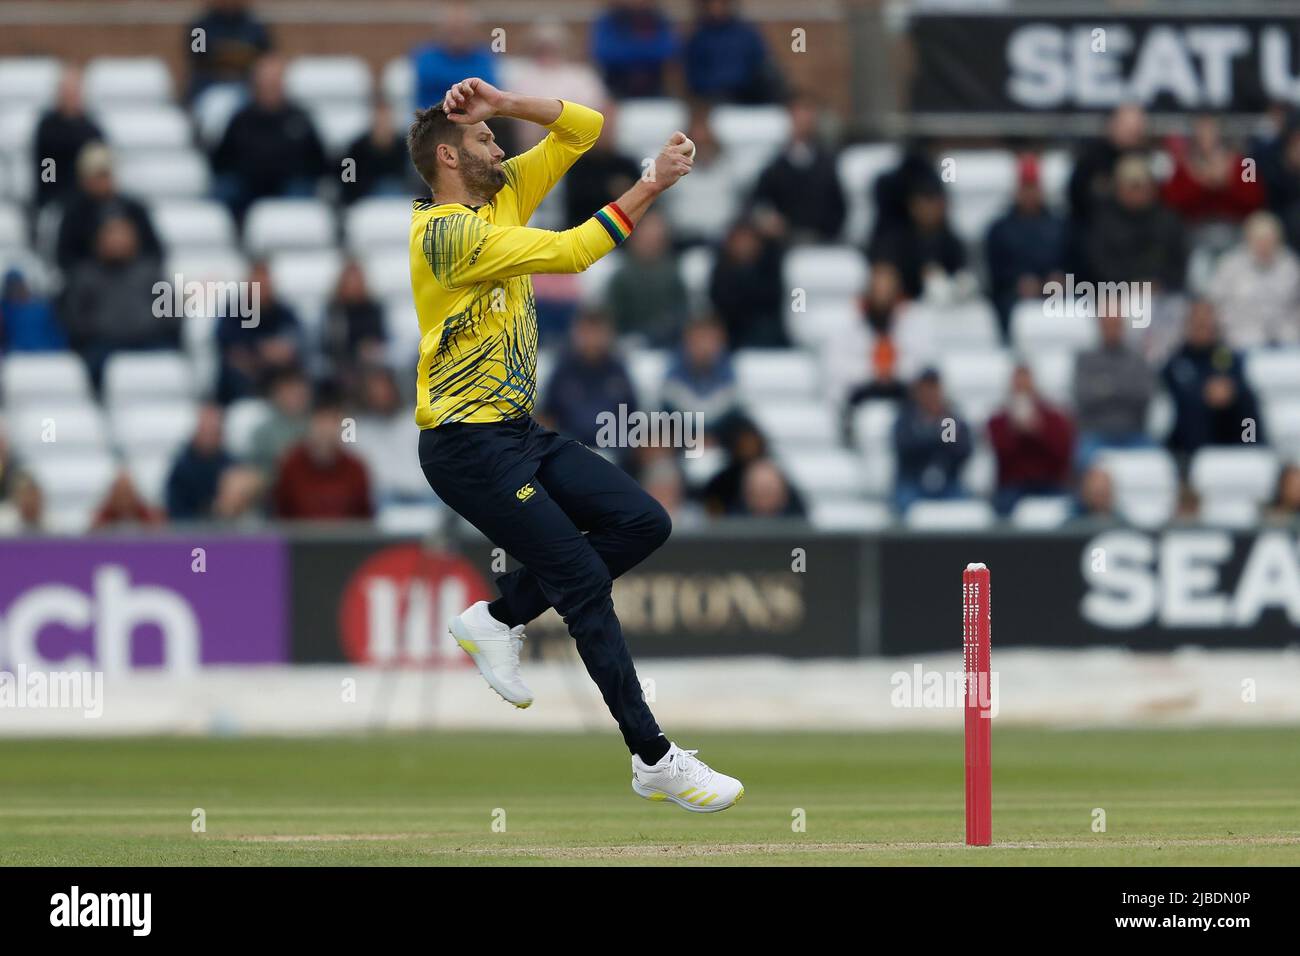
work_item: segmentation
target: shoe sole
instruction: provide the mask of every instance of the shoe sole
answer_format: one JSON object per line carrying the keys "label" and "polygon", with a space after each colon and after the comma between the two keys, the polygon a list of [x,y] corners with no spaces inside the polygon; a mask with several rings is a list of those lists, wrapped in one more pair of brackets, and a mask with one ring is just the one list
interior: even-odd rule
{"label": "shoe sole", "polygon": [[450,622],[449,632],[460,648],[468,655],[492,690],[505,701],[518,709],[527,709],[533,701],[532,697],[522,702],[511,698],[496,679],[491,667],[487,665],[478,649],[476,642],[470,637],[460,618],[456,617]]}
{"label": "shoe sole", "polygon": [[692,804],[685,800],[662,791],[643,788],[633,778],[631,790],[639,796],[652,802],[671,802],[688,811],[696,813],[709,813],[720,812],[736,805],[743,797],[745,792],[743,786],[731,803],[703,806]]}

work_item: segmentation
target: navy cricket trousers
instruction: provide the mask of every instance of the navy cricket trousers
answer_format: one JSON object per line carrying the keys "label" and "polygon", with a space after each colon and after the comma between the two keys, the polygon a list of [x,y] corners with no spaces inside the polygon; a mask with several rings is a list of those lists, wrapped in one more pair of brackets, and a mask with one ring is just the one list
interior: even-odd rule
{"label": "navy cricket trousers", "polygon": [[626,473],[577,441],[561,437],[529,417],[490,423],[452,423],[420,431],[419,452],[423,472],[437,496],[523,566],[496,579],[498,587],[514,621],[527,622],[554,606],[566,624],[589,675],[595,681],[631,752],[660,736],[660,730],[645,700],[611,598],[612,580],[637,564],[668,539],[672,524],[665,510]]}

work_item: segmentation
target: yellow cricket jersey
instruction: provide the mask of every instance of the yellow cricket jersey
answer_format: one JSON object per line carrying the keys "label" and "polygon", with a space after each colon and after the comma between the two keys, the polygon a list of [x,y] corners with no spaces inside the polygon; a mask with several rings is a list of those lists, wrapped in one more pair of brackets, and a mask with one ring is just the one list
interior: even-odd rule
{"label": "yellow cricket jersey", "polygon": [[560,117],[548,127],[550,133],[533,148],[504,162],[506,183],[490,202],[477,208],[427,199],[414,201],[410,232],[410,263],[413,294],[421,332],[415,419],[421,429],[453,422],[490,422],[517,418],[531,413],[534,404],[537,330],[532,273],[579,273],[610,251],[631,232],[631,224],[615,204],[609,204],[576,228],[559,232],[527,227],[526,222],[555,183],[596,140],[604,120],[598,112],[564,100]]}

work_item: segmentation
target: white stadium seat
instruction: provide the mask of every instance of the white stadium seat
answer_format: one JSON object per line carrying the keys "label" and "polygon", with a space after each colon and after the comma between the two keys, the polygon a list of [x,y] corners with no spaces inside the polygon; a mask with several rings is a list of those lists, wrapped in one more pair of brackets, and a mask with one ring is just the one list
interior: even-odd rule
{"label": "white stadium seat", "polygon": [[163,60],[155,57],[100,57],[91,60],[85,69],[83,80],[83,95],[88,106],[93,110],[101,110],[111,106],[164,104],[174,99],[171,76]]}
{"label": "white stadium seat", "polygon": [[[290,304],[297,311],[299,320],[311,326],[319,316],[314,314],[320,311],[332,295],[343,264],[342,254],[335,248],[286,251],[273,255],[268,262],[274,296]],[[381,300],[387,298],[374,284],[367,275],[371,294]],[[400,260],[400,266],[407,268],[405,260]]]}
{"label": "white stadium seat", "polygon": [[407,123],[414,109],[415,80],[414,69],[409,57],[402,56],[392,59],[386,63],[381,76],[381,85],[384,96],[400,125]]}
{"label": "white stadium seat", "polygon": [[441,529],[446,518],[446,511],[433,504],[407,503],[391,503],[380,508],[376,516],[376,526],[381,533],[395,536],[432,535]]}
{"label": "white stadium seat", "polygon": [[703,244],[692,247],[681,254],[678,259],[679,272],[690,296],[692,309],[706,308],[710,301],[709,287],[717,253],[710,247]]}
{"label": "white stadium seat", "polygon": [[372,107],[367,103],[331,103],[314,105],[308,111],[316,131],[321,140],[333,171],[341,168],[334,162],[335,158],[344,155],[350,146],[370,128],[372,121]]}
{"label": "white stadium seat", "polygon": [[59,453],[33,459],[29,463],[32,473],[41,489],[51,530],[63,533],[80,533],[88,529],[93,515],[103,501],[118,471],[117,462],[104,450],[82,449],[74,453]]}
{"label": "white stadium seat", "polygon": [[334,213],[330,206],[322,200],[306,198],[274,198],[255,201],[248,211],[244,231],[245,242],[252,255],[263,255],[293,249],[316,249],[333,248],[336,228]]}
{"label": "white stadium seat", "polygon": [[196,97],[191,109],[201,140],[210,148],[215,148],[220,142],[230,121],[247,100],[247,93],[241,85],[224,83],[211,86]]}
{"label": "white stadium seat", "polygon": [[1177,504],[1178,482],[1176,465],[1171,455],[1163,449],[1108,450],[1098,453],[1095,464],[1110,474],[1113,483],[1117,512],[1127,520],[1140,527],[1152,527],[1165,523],[1173,516]]}
{"label": "white stadium seat", "polygon": [[89,378],[84,364],[78,356],[69,352],[52,353],[18,353],[7,356],[0,365],[0,381],[3,385],[4,406],[11,410],[29,404],[65,405],[91,402]]}
{"label": "white stadium seat", "polygon": [[411,200],[399,198],[367,198],[358,201],[348,208],[344,215],[344,228],[346,247],[355,255],[387,248],[403,253],[408,249],[412,212]]}
{"label": "white stadium seat", "polygon": [[193,435],[197,419],[197,407],[191,402],[158,400],[117,407],[110,415],[110,427],[115,445],[125,454],[126,460],[132,461],[141,456],[172,457]]}
{"label": "white stadium seat", "polygon": [[653,410],[659,408],[661,390],[668,368],[671,357],[667,350],[659,349],[637,349],[630,352],[626,359],[628,369],[638,401],[644,409]]}
{"label": "white stadium seat", "polygon": [[166,507],[166,485],[175,461],[175,456],[171,454],[145,453],[133,454],[126,463],[127,469],[136,490],[147,502],[157,507]]}
{"label": "white stadium seat", "polygon": [[1075,356],[1073,352],[1058,350],[1046,350],[1023,354],[1019,357],[1027,363],[1031,370],[1038,391],[1048,402],[1058,406],[1069,407],[1073,401],[1073,387]]}
{"label": "white stadium seat", "polygon": [[391,367],[399,369],[413,368],[418,358],[421,335],[418,318],[413,299],[410,295],[399,295],[390,298],[385,305],[384,314],[384,322],[388,338],[387,343],[388,361]]}
{"label": "white stadium seat", "polygon": [[1044,530],[1058,528],[1070,519],[1074,505],[1072,499],[1067,496],[1035,496],[1022,497],[1011,511],[1010,520],[1015,527],[1023,529]]}
{"label": "white stadium seat", "polygon": [[303,106],[319,103],[364,103],[369,101],[372,94],[372,75],[364,59],[354,56],[300,56],[290,61],[285,71],[285,88],[288,98]]}
{"label": "white stadium seat", "polygon": [[917,530],[942,531],[969,531],[985,529],[995,524],[995,516],[991,506],[985,501],[977,499],[960,499],[956,500],[919,500],[909,507],[904,517],[907,526]]}
{"label": "white stadium seat", "polygon": [[1010,319],[1010,330],[1013,347],[1023,354],[1029,354],[1041,350],[1057,350],[1078,351],[1094,347],[1098,340],[1097,319],[1089,316],[1056,316],[1048,315],[1042,300],[1023,300],[1013,308]]}
{"label": "white stadium seat", "polygon": [[27,231],[25,221],[21,210],[16,204],[7,202],[0,202],[0,251],[19,250],[27,244]]}
{"label": "white stadium seat", "polygon": [[688,118],[686,106],[680,100],[645,98],[625,100],[619,107],[615,127],[616,142],[618,150],[639,162],[644,158],[654,156],[673,130],[685,130]]}
{"label": "white stadium seat", "polygon": [[1274,492],[1280,467],[1277,456],[1271,449],[1258,447],[1222,447],[1210,446],[1198,450],[1192,457],[1189,472],[1190,485],[1204,498],[1235,498],[1259,504],[1270,498]]}
{"label": "white stadium seat", "polygon": [[946,306],[935,306],[922,303],[913,304],[912,308],[924,313],[927,318],[936,349],[941,353],[995,350],[1000,347],[1001,339],[996,312],[990,303],[980,297]]}
{"label": "white stadium seat", "polygon": [[1245,373],[1250,383],[1258,391],[1261,400],[1300,399],[1300,347],[1257,349],[1247,353],[1245,360]]}
{"label": "white stadium seat", "polygon": [[745,401],[745,407],[761,430],[778,450],[834,447],[838,442],[839,418],[834,409],[826,403],[816,400],[793,398],[766,399],[755,397]]}
{"label": "white stadium seat", "polygon": [[996,485],[997,473],[997,462],[990,444],[977,432],[975,438],[975,446],[971,455],[963,467],[961,477],[967,492],[983,496],[991,496]]}
{"label": "white stadium seat", "polygon": [[1016,178],[1016,157],[1007,150],[954,150],[940,157],[940,171],[944,169],[943,162],[949,159],[953,160],[951,181],[947,183],[950,212],[949,221],[959,237],[969,243],[981,243],[993,221],[1007,209],[1014,194]]}
{"label": "white stadium seat", "polygon": [[786,253],[783,262],[783,277],[787,290],[802,289],[806,294],[810,308],[821,298],[837,300],[856,297],[866,290],[868,274],[867,262],[861,250],[849,245],[806,245],[797,247]]}
{"label": "white stadium seat", "polygon": [[206,159],[195,149],[175,149],[164,151],[133,151],[117,158],[115,173],[116,183],[123,193],[152,199],[202,197],[210,192],[210,173]]}
{"label": "white stadium seat", "polygon": [[788,111],[780,106],[757,106],[719,105],[710,113],[710,125],[722,148],[728,152],[740,176],[747,181],[756,177],[788,139],[790,125]]}
{"label": "white stadium seat", "polygon": [[810,519],[812,524],[820,530],[827,531],[863,532],[878,531],[888,527],[893,521],[893,515],[888,505],[877,501],[863,501],[847,499],[812,501]]}
{"label": "white stadium seat", "polygon": [[845,239],[852,244],[861,245],[866,242],[874,225],[875,210],[872,191],[876,178],[899,163],[901,154],[897,145],[891,143],[851,145],[842,150],[837,161],[837,171],[848,206],[845,228]]}
{"label": "white stadium seat", "polygon": [[138,150],[186,149],[192,145],[192,132],[188,116],[177,106],[154,104],[149,106],[130,106],[105,109],[95,117],[103,130],[110,146],[119,151]]}
{"label": "white stadium seat", "polygon": [[1008,393],[1013,365],[1012,357],[1000,349],[979,352],[943,354],[939,363],[942,382],[946,393],[973,428],[981,428]]}
{"label": "white stadium seat", "polygon": [[249,261],[240,253],[231,248],[188,248],[168,254],[165,261],[165,276],[169,277],[180,274],[185,282],[242,282],[247,280],[249,272]]}
{"label": "white stadium seat", "polygon": [[741,396],[751,396],[761,401],[775,396],[805,397],[814,395],[819,387],[821,376],[817,363],[811,355],[794,349],[739,349],[733,355]]}
{"label": "white stadium seat", "polygon": [[861,462],[857,456],[840,449],[827,448],[819,450],[806,450],[793,454],[782,454],[778,456],[779,462],[789,479],[807,501],[815,501],[859,498],[863,492],[864,480]]}
{"label": "white stadium seat", "polygon": [[1285,457],[1292,460],[1300,461],[1300,398],[1270,401],[1264,403],[1264,422],[1269,442]]}
{"label": "white stadium seat", "polygon": [[259,426],[271,416],[272,409],[269,403],[261,399],[248,398],[233,402],[226,410],[223,423],[223,440],[230,453],[238,458],[246,457],[251,451],[253,436]]}
{"label": "white stadium seat", "polygon": [[86,402],[72,403],[56,403],[51,401],[37,404],[26,404],[8,416],[7,432],[10,440],[25,461],[29,461],[86,450],[104,449],[107,444],[102,414],[97,406]]}
{"label": "white stadium seat", "polygon": [[893,449],[893,432],[898,415],[898,403],[888,399],[876,399],[860,403],[853,412],[851,428],[854,444],[866,453],[881,449]]}
{"label": "white stadium seat", "polygon": [[150,217],[164,247],[170,251],[197,249],[233,249],[237,243],[237,234],[233,218],[227,207],[217,201],[206,199],[171,199],[153,203],[150,208]]}
{"label": "white stadium seat", "polygon": [[616,249],[592,263],[590,267],[576,276],[579,301],[598,307],[604,303],[608,286],[613,277],[619,270],[624,261],[625,254],[621,249]]}
{"label": "white stadium seat", "polygon": [[0,112],[12,108],[39,110],[54,103],[63,67],[57,58],[42,56],[0,57]]}
{"label": "white stadium seat", "polygon": [[386,299],[401,295],[412,298],[411,281],[411,268],[408,256],[395,256],[389,253],[369,254],[362,263],[370,293],[377,298]]}
{"label": "white stadium seat", "polygon": [[111,356],[105,365],[103,387],[105,405],[115,408],[133,403],[186,402],[192,400],[194,393],[192,368],[181,352],[156,351],[158,352],[120,352]]}

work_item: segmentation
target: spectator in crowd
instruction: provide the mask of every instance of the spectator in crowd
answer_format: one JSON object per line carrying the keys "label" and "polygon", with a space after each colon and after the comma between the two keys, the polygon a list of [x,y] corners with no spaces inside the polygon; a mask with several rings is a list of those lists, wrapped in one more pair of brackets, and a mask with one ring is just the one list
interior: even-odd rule
{"label": "spectator in crowd", "polygon": [[1108,471],[1096,464],[1085,470],[1080,478],[1074,511],[1075,520],[1113,520],[1116,516],[1114,482]]}
{"label": "spectator in crowd", "polygon": [[0,419],[0,509],[11,504],[17,481],[23,470],[22,465],[10,444],[3,419]]}
{"label": "spectator in crowd", "polygon": [[727,417],[739,409],[739,397],[736,373],[727,345],[725,329],[714,315],[706,313],[694,317],[686,326],[682,334],[681,347],[668,367],[661,396],[665,410],[670,412],[697,413],[703,416],[706,434],[712,433]]}
{"label": "spectator in crowd", "polygon": [[436,39],[415,49],[411,54],[415,78],[416,108],[425,108],[441,103],[448,88],[469,77],[478,77],[497,86],[496,58],[484,38],[480,24],[471,4],[460,0],[449,0],[440,5],[435,33]]}
{"label": "spectator in crowd", "polygon": [[700,497],[708,514],[712,517],[741,513],[743,507],[743,478],[749,466],[755,461],[768,458],[769,452],[767,439],[751,419],[742,410],[725,417],[719,424],[716,437],[728,457],[725,466],[711,477],[702,489]]}
{"label": "spectator in crowd", "polygon": [[84,148],[93,142],[102,142],[105,138],[102,129],[86,114],[82,93],[83,74],[80,67],[65,63],[61,73],[54,105],[39,118],[33,142],[33,171],[32,180],[35,184],[35,198],[37,209],[42,209],[52,202],[65,200],[74,194],[77,182],[75,174],[78,159]]}
{"label": "spectator in crowd", "polygon": [[369,294],[364,273],[356,259],[349,259],[343,264],[332,296],[325,309],[322,333],[322,350],[332,375],[349,395],[356,389],[358,367],[367,364],[382,364],[387,340],[382,306]]}
{"label": "spectator in crowd", "polygon": [[1004,336],[1009,338],[1011,313],[1018,301],[1042,299],[1047,282],[1063,280],[1066,249],[1066,222],[1047,208],[1041,182],[1038,156],[1026,154],[1019,158],[1016,191],[1011,208],[992,224],[987,234],[985,249],[992,299],[1001,320]]}
{"label": "spectator in crowd", "polygon": [[306,197],[314,194],[318,180],[326,171],[324,149],[309,113],[287,99],[284,84],[285,63],[278,55],[269,54],[258,60],[253,72],[252,101],[235,113],[212,157],[212,166],[218,178],[215,189],[241,220],[251,203],[259,199],[271,197]]}
{"label": "spectator in crowd", "polygon": [[894,427],[893,438],[897,464],[895,491],[895,505],[902,514],[917,500],[951,499],[965,497],[966,493],[961,480],[961,470],[974,450],[970,427],[954,410],[946,397],[938,371],[926,368],[912,385],[910,398],[901,408]]}
{"label": "spectator in crowd", "polygon": [[0,353],[58,351],[67,347],[67,338],[48,301],[35,293],[23,273],[15,267],[5,274],[0,289]]}
{"label": "spectator in crowd", "polygon": [[1260,159],[1260,172],[1265,186],[1269,208],[1281,219],[1288,244],[1295,251],[1300,254],[1300,110],[1292,109],[1287,115],[1275,140],[1266,144]]}
{"label": "spectator in crowd", "polygon": [[378,502],[407,501],[428,502],[429,485],[419,465],[418,456],[410,454],[411,429],[410,410],[403,401],[392,370],[378,365],[368,365],[361,370],[359,394],[360,400],[355,425],[356,451],[366,465],[372,484],[375,498]]}
{"label": "spectator in crowd", "polygon": [[312,400],[312,387],[306,375],[296,365],[273,369],[268,376],[266,390],[269,407],[266,417],[251,433],[247,458],[248,464],[257,469],[269,484],[284,453],[301,439],[306,432]]}
{"label": "spectator in crowd", "polygon": [[148,503],[138,491],[128,471],[122,469],[118,473],[92,521],[92,529],[101,530],[112,527],[139,526],[155,526],[165,522],[165,514],[159,509]]}
{"label": "spectator in crowd", "polygon": [[791,97],[787,104],[790,120],[789,138],[782,151],[761,172],[751,198],[753,205],[780,217],[783,230],[791,243],[806,242],[833,243],[839,238],[846,216],[846,202],[838,174],[838,151],[820,139],[818,126],[820,113],[817,101],[811,95],[800,93]]}
{"label": "spectator in crowd", "polygon": [[184,37],[184,50],[189,63],[188,99],[192,102],[211,87],[218,85],[246,84],[255,60],[272,49],[270,34],[263,22],[249,9],[248,0],[211,0],[200,17],[191,24]]}
{"label": "spectator in crowd", "polygon": [[93,259],[102,225],[110,219],[125,218],[132,224],[141,255],[161,261],[162,249],[147,212],[141,203],[117,192],[113,174],[112,153],[100,143],[91,143],[78,155],[76,164],[78,190],[64,201],[56,243],[56,259],[60,268],[66,272],[73,270],[78,264]]}
{"label": "spectator in crowd", "polygon": [[1142,107],[1134,102],[1118,106],[1109,117],[1104,136],[1084,144],[1076,158],[1074,167],[1068,185],[1068,192],[1072,233],[1085,233],[1090,225],[1093,213],[1099,205],[1113,196],[1116,167],[1120,160],[1130,154],[1143,154],[1150,148],[1146,113]]}
{"label": "spectator in crowd", "polygon": [[416,176],[406,145],[404,134],[395,127],[391,108],[386,99],[380,96],[373,101],[370,128],[347,147],[343,157],[353,161],[354,177],[340,183],[340,198],[344,205],[349,205],[362,198],[378,196],[411,197],[427,192]]}
{"label": "spectator in crowd", "polygon": [[43,492],[34,475],[22,469],[13,476],[11,490],[7,497],[0,497],[0,535],[15,535],[42,531],[45,527],[45,512]]}
{"label": "spectator in crowd", "polygon": [[224,475],[238,465],[223,445],[223,416],[220,407],[213,404],[205,404],[200,407],[194,435],[176,457],[166,483],[166,503],[168,515],[177,521],[199,521],[221,516],[228,501],[223,501],[223,507],[218,507],[219,487]]}
{"label": "spectator in crowd", "polygon": [[679,51],[679,41],[668,18],[658,9],[655,0],[611,0],[608,10],[593,22],[591,33],[591,55],[600,68],[606,86],[616,98],[655,97],[666,95],[665,79],[669,68]]}
{"label": "spectator in crowd", "polygon": [[[527,39],[527,55],[506,57],[502,62],[501,73],[505,88],[513,90],[527,90],[531,95],[555,98],[583,104],[599,109],[608,100],[608,93],[596,70],[586,62],[578,62],[571,57],[571,37],[566,26],[557,20],[545,19],[533,25]],[[531,123],[518,122],[515,126],[515,143],[518,150],[528,149],[547,134],[545,127]]]}
{"label": "spectator in crowd", "polygon": [[1167,444],[1177,454],[1187,457],[1205,445],[1238,445],[1245,441],[1260,442],[1264,440],[1260,426],[1258,401],[1246,379],[1242,357],[1222,340],[1213,306],[1209,301],[1201,300],[1193,304],[1188,316],[1184,343],[1164,368],[1161,377],[1174,403],[1176,419]]}
{"label": "spectator in crowd", "polygon": [[784,252],[782,244],[770,233],[765,234],[754,219],[741,219],[729,229],[719,250],[710,280],[709,291],[713,308],[725,325],[729,340],[735,348],[764,347],[785,347],[790,344],[784,325],[786,297],[781,270]]}
{"label": "spectator in crowd", "polygon": [[1256,178],[1243,176],[1242,155],[1224,142],[1218,119],[1207,114],[1194,120],[1192,135],[1189,140],[1174,140],[1171,150],[1175,163],[1173,172],[1161,189],[1163,202],[1189,223],[1220,222],[1238,223],[1264,204],[1263,188]]}
{"label": "spectator in crowd", "polygon": [[645,489],[667,512],[675,529],[698,526],[703,523],[704,513],[701,507],[687,497],[684,479],[679,466],[671,456],[661,455],[652,459],[642,471],[640,482]]}
{"label": "spectator in crowd", "polygon": [[[735,219],[741,209],[743,176],[736,164],[735,157],[724,151],[714,132],[708,107],[700,106],[691,111],[686,133],[696,146],[695,159],[690,175],[682,178],[665,197],[665,209],[673,228],[675,238],[682,244],[701,244],[715,241]],[[779,222],[770,222],[764,231],[779,238]]]}
{"label": "spectator in crowd", "polygon": [[900,272],[904,292],[910,298],[942,296],[949,279],[955,279],[966,266],[966,248],[948,223],[946,196],[941,185],[921,180],[914,186],[907,203],[908,215],[907,221],[878,234],[868,247],[867,256],[873,266],[884,261],[893,264]]}
{"label": "spectator in crowd", "polygon": [[1219,259],[1209,286],[1208,297],[1224,320],[1224,334],[1231,348],[1244,349],[1273,344],[1293,345],[1300,341],[1300,258],[1284,244],[1281,222],[1270,212],[1260,210],[1246,220],[1242,242]]}
{"label": "spectator in crowd", "polygon": [[237,308],[229,307],[218,321],[216,335],[220,359],[217,383],[217,399],[224,405],[236,400],[257,395],[263,386],[265,378],[273,369],[300,364],[300,325],[294,313],[276,297],[269,268],[264,261],[257,261],[251,268],[248,282],[256,295],[257,313],[250,319],[243,317]]}
{"label": "spectator in crowd", "polygon": [[1280,471],[1275,491],[1267,512],[1269,519],[1277,521],[1295,521],[1300,515],[1300,464],[1286,463]]}
{"label": "spectator in crowd", "polygon": [[[632,381],[624,362],[614,351],[614,328],[609,316],[601,310],[590,310],[579,314],[573,321],[568,346],[558,360],[544,391],[540,417],[551,427],[562,434],[593,447],[598,445],[601,412],[618,416],[620,405],[631,411],[638,409]],[[626,464],[628,448],[613,450],[619,461]]]}
{"label": "spectator in crowd", "polygon": [[1029,495],[1057,495],[1065,493],[1069,480],[1074,438],[1073,424],[1067,415],[1046,401],[1037,390],[1031,370],[1022,363],[1013,372],[1010,394],[1004,407],[992,416],[988,424],[989,436],[997,461],[997,484],[993,503],[1000,514],[1008,514],[1022,497]]}
{"label": "spectator in crowd", "polygon": [[697,21],[685,45],[683,56],[687,86],[691,96],[716,102],[744,104],[767,104],[779,99],[782,88],[782,80],[768,53],[760,31],[737,13],[735,0],[696,0]]}
{"label": "spectator in crowd", "polygon": [[860,402],[876,398],[901,399],[907,395],[907,385],[936,357],[933,330],[925,314],[911,309],[904,296],[900,272],[891,262],[880,262],[870,273],[867,291],[860,301],[861,321],[836,332],[826,342],[823,365],[826,373],[828,394],[842,403],[848,414]]}
{"label": "spectator in crowd", "polygon": [[620,332],[643,336],[649,345],[662,348],[677,337],[688,305],[688,293],[679,271],[677,259],[673,251],[667,221],[660,213],[652,211],[645,214],[629,238],[617,269],[606,287],[606,304]]}
{"label": "spectator in crowd", "polygon": [[289,520],[329,520],[370,519],[374,514],[369,476],[361,459],[343,448],[343,408],[334,396],[322,392],[315,403],[305,437],[282,457],[272,493],[273,514],[277,517]]}
{"label": "spectator in crowd", "polygon": [[62,307],[62,323],[72,345],[86,364],[95,388],[99,388],[104,365],[113,354],[124,351],[178,348],[179,342],[179,324],[174,317],[155,314],[155,304],[161,269],[158,259],[142,253],[134,224],[124,216],[103,221],[97,234],[94,259],[77,265],[70,273]]}
{"label": "spectator in crowd", "polygon": [[1092,275],[1100,282],[1150,282],[1156,292],[1178,291],[1183,286],[1187,255],[1184,229],[1177,216],[1160,204],[1158,191],[1147,158],[1132,153],[1120,160],[1114,172],[1114,198],[1102,202],[1092,219],[1088,235],[1088,252]]}
{"label": "spectator in crowd", "polygon": [[1127,320],[1113,311],[1104,311],[1099,318],[1100,342],[1096,347],[1076,354],[1073,375],[1073,396],[1080,438],[1075,458],[1081,470],[1090,464],[1097,451],[1106,448],[1135,448],[1150,447],[1154,444],[1146,430],[1147,413],[1154,391],[1154,376],[1142,356],[1125,342]]}
{"label": "spectator in crowd", "polygon": [[871,187],[873,205],[876,212],[875,223],[868,239],[868,247],[874,247],[886,235],[909,226],[911,222],[910,201],[915,192],[942,190],[943,184],[929,151],[929,143],[917,137],[905,144],[903,156],[897,166],[879,175]]}
{"label": "spectator in crowd", "polygon": [[753,518],[801,518],[806,516],[806,509],[801,498],[791,486],[782,472],[770,458],[759,458],[745,467],[741,482],[741,496],[737,508],[731,513],[735,516]]}
{"label": "spectator in crowd", "polygon": [[564,181],[565,227],[572,228],[587,220],[597,210],[619,197],[638,180],[641,174],[641,167],[637,159],[619,152],[617,146],[618,107],[612,101],[603,109],[604,122],[598,139],[566,175]]}

